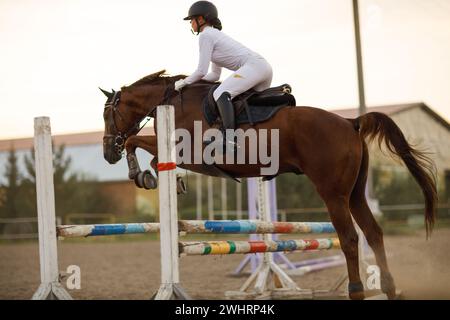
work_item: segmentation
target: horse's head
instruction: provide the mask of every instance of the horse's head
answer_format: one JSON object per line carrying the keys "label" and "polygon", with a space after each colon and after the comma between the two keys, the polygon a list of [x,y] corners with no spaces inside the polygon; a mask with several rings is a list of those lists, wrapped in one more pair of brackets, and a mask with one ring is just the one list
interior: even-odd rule
{"label": "horse's head", "polygon": [[160,104],[164,101],[164,95],[166,91],[167,85],[165,81],[161,82],[154,81],[160,78],[165,71],[164,70],[143,78],[129,86],[121,88],[121,91],[114,91],[110,92],[100,89],[108,97],[105,103],[103,115],[105,126],[103,141],[103,152],[105,160],[112,164],[117,163],[121,158],[125,147],[125,143],[127,138],[138,133],[141,128],[139,123],[144,119]]}
{"label": "horse's head", "polygon": [[103,139],[103,152],[105,160],[112,164],[117,163],[122,157],[122,151],[123,153],[126,138],[125,135],[125,129],[124,117],[119,110],[119,107],[121,103],[121,91],[115,91],[109,92],[99,88],[106,95],[107,99],[105,103],[103,115],[105,125],[105,129]]}

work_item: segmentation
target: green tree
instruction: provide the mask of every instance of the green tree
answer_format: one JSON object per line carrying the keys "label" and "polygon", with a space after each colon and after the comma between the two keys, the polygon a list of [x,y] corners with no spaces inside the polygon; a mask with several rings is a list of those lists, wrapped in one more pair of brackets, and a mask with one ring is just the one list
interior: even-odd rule
{"label": "green tree", "polygon": [[30,158],[26,154],[24,157],[25,174],[21,180],[21,193],[23,200],[22,205],[23,209],[27,216],[36,216],[37,209],[36,196],[35,172],[34,161],[35,157],[33,148],[30,151]]}
{"label": "green tree", "polygon": [[[415,204],[422,204],[424,200],[422,192],[419,186],[412,176],[407,172],[380,169],[376,167],[373,171],[373,175],[376,197],[379,201],[380,205],[392,205]],[[383,211],[385,218],[397,220],[406,218],[412,214],[419,214],[423,212],[423,210],[419,209],[417,210]]]}
{"label": "green tree", "polygon": [[6,165],[4,177],[6,180],[6,184],[1,184],[2,194],[2,200],[0,204],[0,215],[3,217],[17,217],[19,213],[20,195],[20,175],[17,164],[17,157],[15,149],[11,147],[8,157],[8,161]]}
{"label": "green tree", "polygon": [[288,174],[284,174],[277,177],[277,186],[278,208],[319,208],[324,206],[324,204],[311,181],[304,175],[298,175],[290,173]]}
{"label": "green tree", "polygon": [[[114,205],[114,200],[106,197],[98,190],[98,186],[95,180],[86,178],[80,173],[75,172],[71,170],[72,160],[70,156],[66,156],[65,151],[65,146],[62,145],[57,148],[53,148],[54,152],[53,160],[54,174],[55,205],[56,215],[60,216],[64,216],[69,213],[102,213],[109,212]],[[28,208],[36,212],[36,199],[35,186],[36,180],[34,151],[32,149],[29,154],[25,156],[24,161],[27,174],[22,182],[25,187],[26,192],[33,201],[28,204]]]}

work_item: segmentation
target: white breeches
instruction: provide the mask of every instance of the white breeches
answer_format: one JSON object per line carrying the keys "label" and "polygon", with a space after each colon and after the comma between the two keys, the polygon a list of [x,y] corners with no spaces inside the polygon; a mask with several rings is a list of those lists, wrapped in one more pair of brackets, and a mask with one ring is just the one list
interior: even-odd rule
{"label": "white breeches", "polygon": [[258,58],[250,58],[245,64],[224,80],[214,92],[213,95],[215,100],[217,101],[223,92],[228,92],[231,96],[233,98],[246,91],[252,88],[257,91],[261,91],[270,88],[273,74],[271,65],[263,58]]}

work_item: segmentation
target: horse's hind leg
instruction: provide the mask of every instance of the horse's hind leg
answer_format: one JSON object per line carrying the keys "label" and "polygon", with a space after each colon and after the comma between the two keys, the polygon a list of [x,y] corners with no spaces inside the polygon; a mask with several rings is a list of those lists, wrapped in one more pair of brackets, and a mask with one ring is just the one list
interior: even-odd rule
{"label": "horse's hind leg", "polygon": [[381,290],[391,299],[395,299],[395,286],[393,278],[390,273],[388,268],[383,239],[383,234],[382,230],[376,221],[367,203],[367,200],[365,194],[368,166],[368,153],[366,144],[363,142],[363,157],[360,170],[357,181],[350,197],[350,207],[352,215],[364,234],[375,255],[376,261],[380,269],[381,283]]}
{"label": "horse's hind leg", "polygon": [[355,182],[357,179],[362,157],[358,135],[353,131],[345,137],[345,143],[339,146],[335,146],[323,147],[327,152],[326,156],[322,157],[322,162],[315,163],[308,172],[305,172],[315,185],[318,192],[326,204],[332,223],[336,230],[342,250],[345,256],[347,264],[349,282],[348,286],[349,296],[352,299],[364,299],[364,287],[361,281],[359,269],[358,235],[354,226],[350,209],[350,196],[354,187]]}
{"label": "horse's hind leg", "polygon": [[327,206],[331,220],[336,230],[340,243],[341,247],[346,259],[348,272],[349,282],[348,290],[350,299],[364,299],[364,288],[360,278],[359,269],[358,244],[358,235],[354,227],[349,207],[349,196],[342,196],[330,193],[328,194],[320,193]]}

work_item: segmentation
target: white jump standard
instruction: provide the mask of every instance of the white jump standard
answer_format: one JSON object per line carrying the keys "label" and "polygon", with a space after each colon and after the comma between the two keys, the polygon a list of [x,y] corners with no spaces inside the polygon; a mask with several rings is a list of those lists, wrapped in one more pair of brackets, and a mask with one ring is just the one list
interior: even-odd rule
{"label": "white jump standard", "polygon": [[36,178],[37,200],[39,243],[41,284],[33,296],[32,300],[56,300],[54,299],[68,300],[72,299],[70,295],[59,282],[59,274],[57,254],[57,239],[55,225],[55,204],[53,174],[53,161],[50,120],[47,116],[34,119],[34,130],[35,166]]}

